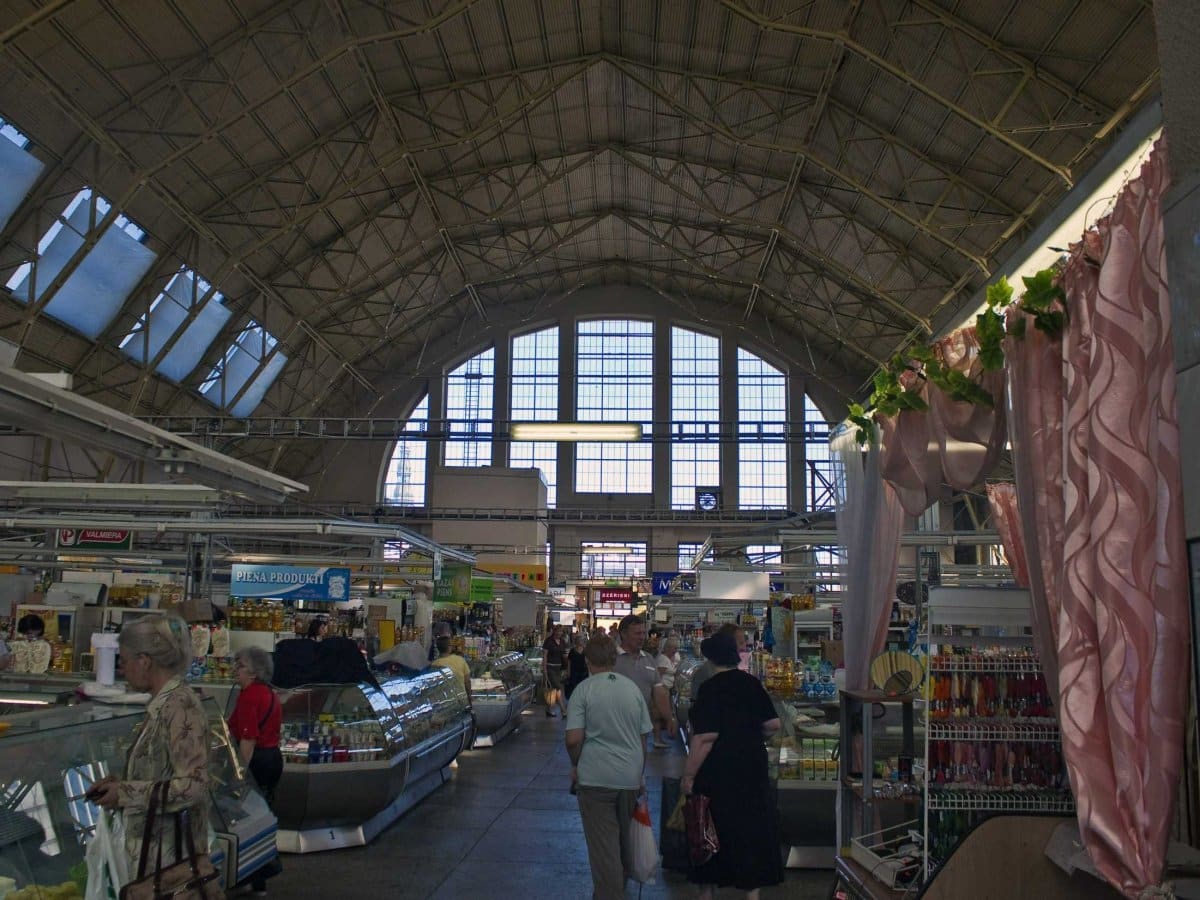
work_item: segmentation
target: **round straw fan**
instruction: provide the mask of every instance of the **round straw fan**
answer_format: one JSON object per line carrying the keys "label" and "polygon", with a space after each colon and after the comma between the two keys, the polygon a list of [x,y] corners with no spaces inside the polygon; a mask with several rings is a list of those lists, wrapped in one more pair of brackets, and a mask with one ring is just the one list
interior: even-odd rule
{"label": "round straw fan", "polygon": [[888,694],[902,694],[915,692],[922,682],[924,675],[924,668],[919,660],[907,652],[892,650],[880,654],[872,662],[870,668],[871,681],[876,688]]}

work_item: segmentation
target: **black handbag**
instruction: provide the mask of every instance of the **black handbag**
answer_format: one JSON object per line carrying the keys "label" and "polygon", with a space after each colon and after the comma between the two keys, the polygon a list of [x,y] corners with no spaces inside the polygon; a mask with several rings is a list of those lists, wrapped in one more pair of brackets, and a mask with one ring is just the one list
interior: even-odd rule
{"label": "black handbag", "polygon": [[708,862],[720,850],[720,843],[712,817],[709,797],[702,794],[692,793],[687,798],[684,808],[690,863],[696,868]]}
{"label": "black handbag", "polygon": [[[165,816],[169,784],[165,782],[155,782],[152,788],[143,831],[137,878],[120,889],[119,900],[224,900],[225,895],[219,884],[219,874],[213,865],[208,853],[197,853],[186,809],[174,814],[176,861],[164,867],[162,857],[162,840],[159,836],[154,871],[148,873],[150,844],[155,834],[155,824],[159,815]],[[183,844],[186,840],[187,856],[183,858]]]}

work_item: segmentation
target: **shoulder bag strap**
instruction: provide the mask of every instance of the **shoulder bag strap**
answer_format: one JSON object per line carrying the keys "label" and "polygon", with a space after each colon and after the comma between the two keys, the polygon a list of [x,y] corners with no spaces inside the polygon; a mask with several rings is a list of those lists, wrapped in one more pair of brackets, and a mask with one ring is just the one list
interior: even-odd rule
{"label": "shoulder bag strap", "polygon": [[270,693],[271,701],[267,711],[260,722],[257,729],[261,732],[274,711],[277,700],[273,690],[268,686],[267,688]]}
{"label": "shoulder bag strap", "polygon": [[160,784],[156,782],[152,785],[148,798],[148,804],[145,817],[137,876],[139,880],[145,878],[151,840],[154,833],[154,828],[157,817],[158,789]]}

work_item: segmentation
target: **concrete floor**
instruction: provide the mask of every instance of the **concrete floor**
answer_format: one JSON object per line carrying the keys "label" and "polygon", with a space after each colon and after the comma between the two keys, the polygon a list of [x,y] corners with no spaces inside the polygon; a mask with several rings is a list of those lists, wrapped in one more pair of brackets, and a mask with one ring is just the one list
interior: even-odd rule
{"label": "concrete floor", "polygon": [[[591,897],[590,871],[575,798],[568,793],[569,761],[562,743],[563,721],[545,718],[542,706],[527,711],[520,729],[494,748],[471,751],[461,756],[453,781],[434,792],[366,847],[283,858],[284,872],[269,882],[271,896],[282,898],[460,898],[469,896],[545,900],[584,900]],[[792,900],[824,900],[828,895],[833,873],[825,871],[789,871],[784,885],[762,891],[763,900],[786,897]],[[647,779],[657,834],[662,776],[678,776],[684,758],[679,748],[651,751]],[[627,896],[649,900],[695,897],[696,891],[681,874],[665,871],[655,885],[628,884]],[[717,896],[731,898],[744,895],[728,889]]]}

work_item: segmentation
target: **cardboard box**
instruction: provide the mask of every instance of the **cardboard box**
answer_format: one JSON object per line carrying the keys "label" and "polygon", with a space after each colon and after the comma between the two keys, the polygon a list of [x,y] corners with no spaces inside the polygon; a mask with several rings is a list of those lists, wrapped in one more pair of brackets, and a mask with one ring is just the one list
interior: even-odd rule
{"label": "cardboard box", "polygon": [[213,617],[212,604],[206,599],[187,599],[177,605],[176,611],[186,622],[211,622]]}
{"label": "cardboard box", "polygon": [[823,658],[827,660],[836,668],[844,667],[844,651],[843,642],[839,640],[821,639],[820,642]]}

